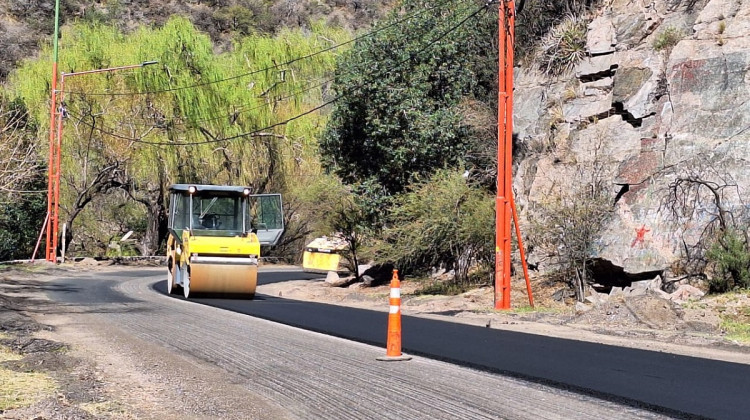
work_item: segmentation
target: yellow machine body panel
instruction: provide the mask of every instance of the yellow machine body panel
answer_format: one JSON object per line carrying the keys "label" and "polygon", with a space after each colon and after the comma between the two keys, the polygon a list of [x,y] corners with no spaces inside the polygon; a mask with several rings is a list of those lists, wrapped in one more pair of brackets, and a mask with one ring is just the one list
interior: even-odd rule
{"label": "yellow machine body panel", "polygon": [[310,272],[317,272],[340,271],[341,255],[336,253],[327,253],[315,251],[311,251],[305,250],[303,256],[303,270]]}
{"label": "yellow machine body panel", "polygon": [[315,239],[306,246],[303,256],[303,270],[309,272],[324,273],[330,271],[345,271],[341,265],[343,261],[343,254],[348,252],[348,243],[342,238],[334,236],[330,237],[323,236]]}
{"label": "yellow machine body panel", "polygon": [[260,243],[255,234],[249,233],[247,237],[225,237],[203,236],[190,236],[189,232],[185,231],[183,235],[184,250],[189,253],[216,255],[248,256],[253,255],[256,259],[260,254]]}

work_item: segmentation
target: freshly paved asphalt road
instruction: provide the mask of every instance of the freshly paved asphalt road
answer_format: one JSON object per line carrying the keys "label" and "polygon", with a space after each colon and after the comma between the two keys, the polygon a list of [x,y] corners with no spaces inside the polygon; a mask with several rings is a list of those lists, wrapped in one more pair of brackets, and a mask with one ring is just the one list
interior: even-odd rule
{"label": "freshly paved asphalt road", "polygon": [[[403,316],[403,348],[405,353],[424,356],[505,374],[635,407],[644,407],[676,417],[735,419],[749,418],[750,402],[746,392],[750,387],[750,366],[725,362],[526,334],[413,317]],[[293,326],[361,342],[385,347],[387,313],[257,295],[253,301],[210,298],[190,299],[194,302]],[[262,272],[259,279],[260,284],[287,280],[314,277],[298,272]],[[97,297],[98,303],[127,301],[128,297],[117,293],[107,294],[103,292]],[[149,282],[157,292],[165,293],[165,281]],[[86,300],[86,296],[67,295],[65,300]],[[144,270],[143,276],[154,276],[154,270]],[[139,272],[129,271],[128,277],[138,276]]]}
{"label": "freshly paved asphalt road", "polygon": [[[403,353],[416,354],[560,386],[622,402],[643,404],[678,415],[683,414],[713,418],[750,419],[750,366],[746,365],[572,340],[479,327],[416,317],[402,316]],[[304,302],[260,295],[251,301],[205,298],[193,299],[200,303],[318,332],[379,346],[385,347],[387,313],[326,304]],[[260,284],[289,280],[289,273],[261,273]],[[155,289],[165,294],[166,283],[155,284]],[[296,272],[292,278],[301,279],[311,275]]]}

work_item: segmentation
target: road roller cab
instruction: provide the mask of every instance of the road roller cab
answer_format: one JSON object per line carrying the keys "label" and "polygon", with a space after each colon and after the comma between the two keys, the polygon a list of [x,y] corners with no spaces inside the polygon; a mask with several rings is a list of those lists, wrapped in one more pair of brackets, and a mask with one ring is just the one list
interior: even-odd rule
{"label": "road roller cab", "polygon": [[182,184],[174,184],[170,188],[167,253],[168,274],[167,287],[169,294],[182,292],[187,299],[191,293],[218,293],[240,295],[251,298],[254,294],[257,282],[257,269],[260,256],[261,245],[276,245],[284,229],[281,196],[277,194],[252,194],[249,187]]}

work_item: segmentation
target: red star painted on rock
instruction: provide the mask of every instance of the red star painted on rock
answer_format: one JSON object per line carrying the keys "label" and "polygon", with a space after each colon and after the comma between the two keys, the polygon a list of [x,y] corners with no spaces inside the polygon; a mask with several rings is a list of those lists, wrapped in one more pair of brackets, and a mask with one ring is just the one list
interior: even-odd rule
{"label": "red star painted on rock", "polygon": [[636,237],[632,243],[631,248],[635,246],[635,245],[639,243],[642,244],[644,243],[644,238],[646,233],[650,231],[650,230],[645,228],[645,225],[642,225],[642,227],[637,229],[635,229],[636,233]]}

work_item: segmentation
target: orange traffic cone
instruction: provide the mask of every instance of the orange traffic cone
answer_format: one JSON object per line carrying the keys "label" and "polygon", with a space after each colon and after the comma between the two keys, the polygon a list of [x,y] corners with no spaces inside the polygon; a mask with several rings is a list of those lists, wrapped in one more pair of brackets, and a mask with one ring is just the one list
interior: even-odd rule
{"label": "orange traffic cone", "polygon": [[393,276],[390,287],[390,305],[388,323],[387,348],[386,356],[377,357],[377,360],[386,361],[392,361],[411,360],[410,356],[401,355],[401,313],[400,308],[401,304],[400,291],[400,282],[398,278],[398,270],[394,269]]}

